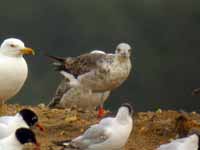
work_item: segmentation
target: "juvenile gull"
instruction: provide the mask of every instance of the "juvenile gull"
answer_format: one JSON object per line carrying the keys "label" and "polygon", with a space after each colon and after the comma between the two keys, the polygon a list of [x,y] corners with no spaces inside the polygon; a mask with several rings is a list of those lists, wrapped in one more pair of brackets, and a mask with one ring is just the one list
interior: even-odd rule
{"label": "juvenile gull", "polygon": [[[80,84],[76,84],[77,82],[77,80],[70,74],[62,70],[60,72],[65,78],[66,79],[62,80],[57,89],[56,92],[51,101],[49,104],[49,107],[52,108],[57,107],[62,108],[67,107],[69,108],[74,106],[80,108],[84,110],[91,110],[95,108],[99,107],[98,117],[102,117],[104,115],[104,111],[103,106],[105,101],[108,97],[110,95],[110,91],[100,92],[94,92],[90,89],[87,87]],[[93,54],[106,54],[105,52],[98,50],[94,50],[89,53]],[[56,70],[60,70],[60,64],[58,64],[55,62],[54,64],[56,68]]]}
{"label": "juvenile gull", "polygon": [[92,126],[81,135],[70,142],[68,143],[64,143],[60,142],[66,147],[66,150],[67,150],[67,148],[77,149],[86,150],[122,150],[126,143],[132,130],[133,122],[132,118],[133,110],[131,105],[126,103],[119,108],[117,115],[113,118],[114,117],[108,117],[104,119],[101,120],[99,124],[92,125]]}
{"label": "juvenile gull", "polygon": [[101,99],[102,98],[103,100],[103,104],[110,94],[110,92],[109,91],[105,92],[93,92],[89,89],[83,86],[71,87],[71,85],[69,83],[68,79],[63,79],[59,85],[56,91],[56,92],[48,106],[51,108],[70,108],[75,107],[80,108],[83,110],[93,110],[99,106],[101,106],[103,105]]}
{"label": "juvenile gull", "polygon": [[57,66],[57,70],[66,72],[64,73],[65,77],[69,79],[72,86],[76,86],[79,84],[81,84],[85,86],[95,92],[100,92],[111,91],[116,88],[120,86],[128,77],[132,67],[130,58],[131,54],[131,46],[125,43],[120,43],[117,47],[114,54],[106,53],[102,51],[98,51],[84,54],[77,57],[68,57],[66,58],[51,56],[50,57],[58,61]]}
{"label": "juvenile gull", "polygon": [[30,54],[34,55],[34,51],[30,48],[25,47],[24,43],[21,40],[13,38],[9,38],[9,39],[4,40],[0,47],[0,84],[1,82],[0,91],[0,104],[1,108],[0,109],[2,113],[3,109],[3,106],[4,102],[14,96],[19,92],[27,78],[28,70],[27,64],[24,58],[23,57],[24,54]]}
{"label": "juvenile gull", "polygon": [[[50,56],[49,57],[56,60],[58,62],[53,64],[57,67],[55,68],[68,79],[71,86],[72,87],[76,87],[85,86],[88,90],[89,88],[92,92],[106,92],[111,91],[120,86],[128,77],[130,73],[132,67],[130,58],[131,54],[131,48],[129,44],[125,43],[120,43],[117,47],[114,54],[110,53],[106,53],[102,51],[98,50],[93,51],[89,53],[84,54],[77,57],[70,57],[64,58],[60,57]],[[102,117],[104,112],[103,105],[100,105],[99,110],[99,117]],[[104,94],[100,94],[102,95],[100,99],[101,100],[101,104],[103,104],[104,98]]]}
{"label": "juvenile gull", "polygon": [[8,137],[1,139],[0,140],[0,150],[21,150],[23,149],[23,145],[27,143],[31,143],[35,144],[36,147],[35,150],[39,150],[39,144],[37,142],[35,135],[30,129],[24,128],[19,128],[10,135]]}

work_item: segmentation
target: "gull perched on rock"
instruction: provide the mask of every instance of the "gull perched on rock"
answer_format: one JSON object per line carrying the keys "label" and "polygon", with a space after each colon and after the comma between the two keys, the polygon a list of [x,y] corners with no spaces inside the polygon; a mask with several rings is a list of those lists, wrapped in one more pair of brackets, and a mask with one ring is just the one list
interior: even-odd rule
{"label": "gull perched on rock", "polygon": [[116,116],[114,117],[108,117],[101,120],[99,124],[92,125],[89,129],[84,132],[83,134],[69,142],[54,142],[58,145],[62,145],[66,147],[66,150],[69,148],[73,149],[88,150],[122,150],[126,143],[132,130],[133,122],[132,118],[133,110],[131,105],[127,103],[125,103],[120,107]]}
{"label": "gull perched on rock", "polygon": [[110,94],[110,92],[109,91],[105,92],[93,92],[89,89],[83,86],[71,87],[68,80],[67,79],[63,79],[65,80],[62,80],[57,89],[56,92],[48,106],[51,108],[70,108],[75,107],[80,108],[83,110],[93,110],[99,106],[100,106],[104,105],[100,103],[102,103],[101,98],[103,98],[103,102],[107,99]]}
{"label": "gull perched on rock", "polygon": [[36,150],[40,150],[40,147],[38,143],[37,144],[37,140],[34,133],[29,129],[25,128],[20,128],[18,129],[10,135],[9,136],[2,139],[0,139],[0,150],[22,150],[24,145],[24,144],[28,143],[32,143],[36,146],[35,149]]}
{"label": "gull perched on rock", "polygon": [[160,147],[155,150],[198,150],[199,148],[199,135],[195,134],[193,134],[191,135],[190,136],[179,139],[173,140],[172,142],[165,144],[158,146]]}
{"label": "gull perched on rock", "polygon": [[24,54],[30,54],[34,55],[34,51],[30,48],[25,47],[24,43],[21,40],[13,38],[9,38],[9,39],[4,40],[0,47],[0,81],[1,85],[0,90],[0,98],[1,110],[2,112],[2,107],[5,101],[16,95],[19,92],[27,78],[28,70],[27,64],[24,58],[23,57]]}
{"label": "gull perched on rock", "polygon": [[[104,101],[107,99],[110,94],[110,91],[102,92],[92,92],[90,88],[89,90],[87,87],[79,85],[77,86],[72,86],[68,78],[65,77],[65,73],[64,71],[60,71],[61,74],[64,75],[65,79],[61,81],[61,82],[58,87],[55,94],[52,99],[48,106],[51,108],[62,108],[69,107],[67,108],[75,107],[80,108],[83,110],[93,110],[93,109],[98,107],[99,106],[103,106]],[[105,54],[105,52],[99,50],[95,50],[90,53],[98,53]],[[98,112],[100,113],[99,116],[100,118],[102,112]]]}
{"label": "gull perched on rock", "polygon": [[[103,96],[102,92],[106,92],[111,91],[120,86],[128,77],[130,73],[132,67],[130,58],[131,54],[131,48],[129,44],[125,43],[122,43],[117,46],[115,53],[106,53],[102,51],[98,50],[93,51],[89,53],[83,54],[77,57],[69,57],[65,58],[53,56],[48,56],[51,58],[57,61],[57,62],[53,64],[56,66],[56,70],[57,70],[67,78],[71,87],[79,87],[83,86],[89,89],[93,92],[101,92],[102,96],[101,100],[101,104],[103,104]],[[99,112],[103,111],[103,106],[101,106],[99,110]]]}

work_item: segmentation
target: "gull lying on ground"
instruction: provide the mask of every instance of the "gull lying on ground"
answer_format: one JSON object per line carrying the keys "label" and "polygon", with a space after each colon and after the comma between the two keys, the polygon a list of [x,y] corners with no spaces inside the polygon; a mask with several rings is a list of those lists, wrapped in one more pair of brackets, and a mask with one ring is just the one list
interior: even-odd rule
{"label": "gull lying on ground", "polygon": [[25,47],[24,43],[21,40],[13,38],[9,38],[9,39],[4,40],[0,47],[0,84],[1,82],[0,91],[0,102],[1,106],[0,110],[2,111],[3,110],[4,111],[2,107],[3,107],[4,102],[14,96],[19,92],[27,78],[28,70],[27,64],[24,58],[23,57],[24,54],[30,54],[34,55],[34,51],[30,48]]}
{"label": "gull lying on ground", "polygon": [[70,147],[70,148],[74,149],[89,150],[122,150],[125,145],[127,141],[132,130],[133,122],[132,118],[133,110],[131,105],[126,103],[122,105],[119,109],[117,114],[114,118],[112,117],[108,117],[104,119],[101,120],[99,124],[92,125],[92,126],[81,135],[70,142],[69,143],[65,143],[60,142],[66,147],[66,150]]}
{"label": "gull lying on ground", "polygon": [[37,142],[35,135],[30,129],[24,128],[20,128],[15,131],[9,136],[5,138],[1,139],[0,140],[0,150],[21,150],[23,149],[23,145],[27,143],[31,143],[35,144],[36,147],[35,150],[39,150],[39,144]]}
{"label": "gull lying on ground", "polygon": [[38,122],[38,116],[32,111],[28,109],[22,109],[21,111],[14,116],[6,116],[0,117],[0,139],[4,138],[8,136],[12,133],[17,129],[22,127],[25,128],[29,128],[34,126],[38,127],[42,132],[44,129]]}

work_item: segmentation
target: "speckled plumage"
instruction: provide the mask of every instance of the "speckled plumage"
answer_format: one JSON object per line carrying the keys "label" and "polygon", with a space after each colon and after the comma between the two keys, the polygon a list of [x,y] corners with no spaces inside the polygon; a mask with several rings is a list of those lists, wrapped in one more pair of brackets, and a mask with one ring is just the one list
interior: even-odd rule
{"label": "speckled plumage", "polygon": [[56,69],[60,71],[64,71],[74,76],[80,84],[81,84],[95,92],[101,92],[110,91],[120,86],[128,77],[130,73],[132,67],[130,57],[130,51],[131,47],[127,44],[126,43],[122,43],[117,46],[116,52],[114,54],[102,53],[88,53],[75,57],[60,58],[53,56],[51,56],[52,58],[57,60],[59,62],[54,65],[56,65]]}
{"label": "speckled plumage", "polygon": [[57,108],[55,107],[64,108],[68,107],[66,108],[76,107],[80,108],[84,110],[91,110],[97,107],[102,104],[101,97],[103,100],[103,102],[107,99],[110,94],[110,91],[101,93],[93,92],[91,90],[81,86],[77,87],[71,87],[68,80],[67,79],[63,79],[65,80],[62,80],[57,89],[55,94],[52,99],[48,106],[51,108]]}

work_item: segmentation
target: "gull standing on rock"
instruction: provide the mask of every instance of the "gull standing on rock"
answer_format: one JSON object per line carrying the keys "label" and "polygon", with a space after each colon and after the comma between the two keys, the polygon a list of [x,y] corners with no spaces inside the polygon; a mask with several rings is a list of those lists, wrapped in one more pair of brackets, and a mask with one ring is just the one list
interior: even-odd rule
{"label": "gull standing on rock", "polygon": [[34,55],[34,53],[33,49],[25,47],[24,43],[21,40],[13,38],[9,38],[9,39],[4,40],[0,47],[0,81],[1,85],[0,90],[0,104],[1,106],[0,111],[3,112],[3,106],[4,102],[14,96],[19,92],[27,78],[28,70],[27,64],[24,58],[23,59],[23,55],[27,54],[29,55],[30,54]]}
{"label": "gull standing on rock", "polygon": [[108,117],[104,119],[101,120],[99,124],[97,124],[93,125],[80,136],[67,143],[65,142],[57,142],[58,145],[62,145],[66,147],[66,150],[69,148],[73,149],[88,150],[122,150],[126,143],[132,130],[133,122],[132,118],[133,110],[131,105],[127,103],[124,103],[119,109],[117,114],[114,118],[112,117]]}
{"label": "gull standing on rock", "polygon": [[[65,58],[52,56],[48,56],[58,61],[55,64],[58,71],[62,74],[68,79],[71,86],[74,87],[80,86],[84,86],[89,89],[93,92],[104,92],[111,91],[120,86],[128,77],[130,73],[132,66],[130,58],[131,54],[131,48],[129,44],[125,43],[120,43],[117,47],[114,54],[112,53],[106,53],[102,51],[98,51],[98,50],[78,56],[79,57],[69,57]],[[99,110],[99,112],[104,110],[102,106],[101,106]],[[103,105],[103,98],[101,98],[102,103]]]}
{"label": "gull standing on rock", "polygon": [[[57,89],[56,92],[48,106],[51,108],[63,108],[67,107],[70,108],[75,106],[84,110],[93,110],[98,107],[101,106],[103,106],[102,101],[103,99],[103,104],[110,94],[110,91],[102,92],[92,92],[90,88],[89,90],[87,87],[79,85],[80,86],[72,86],[68,78],[64,78],[66,79],[62,80]],[[90,53],[98,53],[105,54],[105,52],[97,50],[95,50]],[[66,73],[63,71],[59,72],[63,75]],[[58,63],[55,63],[55,68],[57,64]],[[60,68],[56,68],[56,70],[58,69]]]}

